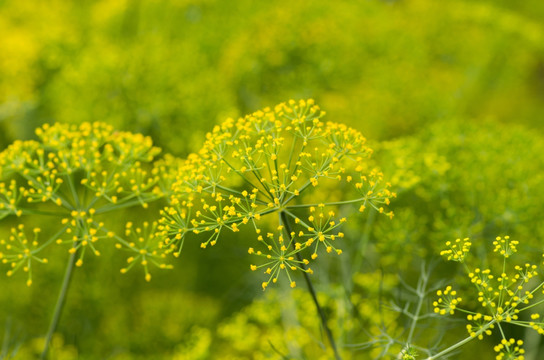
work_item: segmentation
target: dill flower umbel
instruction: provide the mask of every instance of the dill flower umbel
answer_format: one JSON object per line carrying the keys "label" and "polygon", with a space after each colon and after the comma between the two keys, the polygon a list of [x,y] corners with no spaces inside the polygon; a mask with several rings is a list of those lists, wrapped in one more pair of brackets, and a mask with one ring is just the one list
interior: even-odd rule
{"label": "dill flower umbel", "polygon": [[501,343],[495,346],[495,350],[498,354],[496,359],[523,359],[524,352],[522,340],[506,339],[505,323],[535,330],[540,334],[544,334],[544,324],[541,320],[541,315],[535,311],[544,301],[538,294],[543,292],[544,286],[544,281],[534,281],[539,277],[538,266],[530,263],[508,267],[507,263],[516,252],[519,244],[518,240],[511,240],[509,236],[495,238],[493,243],[494,247],[493,254],[499,258],[502,265],[501,269],[471,267],[467,264],[466,257],[470,251],[470,239],[458,240],[454,244],[446,242],[448,249],[440,253],[450,261],[458,261],[462,263],[466,272],[468,279],[475,289],[477,309],[461,308],[459,304],[461,299],[456,297],[456,292],[451,286],[447,286],[446,290],[437,292],[439,299],[433,303],[436,313],[443,315],[453,314],[454,310],[466,314],[467,323],[466,328],[470,338],[484,339],[484,335],[491,335],[494,329],[498,329],[502,339]]}
{"label": "dill flower umbel", "polygon": [[[104,222],[107,214],[120,209],[138,205],[146,208],[148,203],[164,196],[160,184],[159,169],[150,163],[161,150],[154,147],[150,138],[139,134],[115,131],[109,125],[97,122],[74,125],[57,124],[44,126],[36,130],[38,140],[16,141],[0,153],[0,219],[10,216],[16,218],[20,224],[14,227],[8,239],[0,240],[0,260],[9,267],[8,277],[20,269],[28,273],[27,285],[32,284],[32,266],[34,262],[44,263],[48,260],[41,255],[44,250],[54,243],[66,246],[69,253],[77,256],[74,260],[76,266],[81,266],[87,253],[99,256],[102,242],[111,241],[135,253],[141,258],[148,279],[147,258],[161,259],[156,250],[146,247],[146,254],[141,253],[144,248],[122,238],[113,233]],[[33,237],[29,235],[23,224],[38,217],[47,217],[49,233],[39,237],[40,229],[35,227]]]}
{"label": "dill flower umbel", "polygon": [[[308,265],[323,252],[342,254],[337,241],[345,236],[339,229],[348,218],[339,215],[340,206],[351,205],[362,212],[369,208],[392,217],[393,213],[385,209],[395,194],[389,191],[378,170],[368,168],[368,159],[373,151],[365,145],[366,139],[357,131],[342,124],[321,121],[325,113],[310,99],[284,103],[251,114],[237,120],[228,119],[208,133],[204,145],[197,153],[191,154],[180,168],[170,201],[170,205],[162,211],[158,229],[165,252],[179,253],[188,235],[200,235],[202,248],[215,245],[225,231],[236,232],[247,226],[255,232],[255,244],[247,252],[261,260],[249,269],[263,271],[267,279],[262,283],[263,290],[271,282],[276,282],[283,271],[286,275],[292,287],[297,286],[290,273],[295,271],[312,272]],[[337,198],[333,194],[338,191],[342,194]]]}

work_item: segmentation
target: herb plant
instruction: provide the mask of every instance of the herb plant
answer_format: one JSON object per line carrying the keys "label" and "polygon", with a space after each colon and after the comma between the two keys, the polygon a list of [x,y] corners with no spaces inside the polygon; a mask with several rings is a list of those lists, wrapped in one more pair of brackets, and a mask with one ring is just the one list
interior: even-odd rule
{"label": "herb plant", "polygon": [[[224,231],[238,232],[247,224],[253,231],[256,242],[247,251],[259,260],[249,268],[264,273],[263,290],[280,279],[282,273],[293,288],[297,285],[293,274],[299,272],[303,274],[336,357],[339,358],[332,335],[308,274],[313,272],[309,264],[322,253],[342,254],[339,242],[344,236],[339,227],[348,219],[339,215],[341,206],[354,205],[361,212],[368,208],[392,217],[393,213],[385,208],[395,194],[389,190],[380,171],[368,168],[368,159],[373,151],[365,145],[366,140],[359,132],[344,125],[320,120],[326,114],[311,100],[291,101],[253,113],[236,121],[228,119],[207,135],[205,144],[199,152],[191,155],[181,167],[171,198],[171,205],[163,210],[159,228],[163,239],[162,246],[166,251],[179,255],[186,238],[191,235],[199,235],[201,248],[216,245]],[[338,201],[330,201],[324,189],[341,188],[344,198]]]}
{"label": "herb plant", "polygon": [[[0,260],[8,269],[6,275],[11,276],[20,271],[26,273],[28,286],[32,285],[32,279],[39,265],[61,259],[50,259],[45,255],[50,247],[61,246],[66,249],[66,271],[45,342],[42,358],[47,356],[49,344],[58,323],[74,267],[83,265],[85,257],[91,255],[99,256],[102,246],[114,246],[126,249],[135,255],[128,257],[131,264],[136,258],[144,268],[146,280],[150,280],[149,265],[153,264],[167,268],[152,241],[128,241],[111,231],[107,219],[110,213],[134,206],[147,207],[149,203],[163,197],[159,178],[160,163],[153,167],[152,161],[161,150],[153,146],[151,139],[142,135],[116,131],[109,125],[97,122],[92,124],[43,126],[36,131],[39,140],[16,141],[0,154],[0,218],[15,218],[8,238],[0,240]],[[29,226],[38,216],[49,219],[47,229]],[[129,223],[127,235],[131,233]]]}

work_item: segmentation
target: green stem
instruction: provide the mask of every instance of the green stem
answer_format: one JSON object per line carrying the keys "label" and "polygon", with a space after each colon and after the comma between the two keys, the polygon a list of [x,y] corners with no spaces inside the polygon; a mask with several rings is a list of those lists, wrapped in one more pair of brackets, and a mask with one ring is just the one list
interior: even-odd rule
{"label": "green stem", "polygon": [[130,198],[126,198],[114,204],[108,204],[95,210],[95,214],[102,214],[113,211],[137,205],[139,205],[157,200],[160,197],[151,195],[149,198],[135,198],[135,196],[131,196]]}
{"label": "green stem", "polygon": [[66,177],[69,185],[72,196],[72,197],[74,201],[75,208],[79,208],[80,206],[79,198],[71,175],[67,175]]}
{"label": "green stem", "polygon": [[470,336],[459,342],[440,352],[434,355],[427,358],[426,360],[440,359],[441,357],[454,350],[477,338],[477,337],[489,328],[492,324],[496,323],[495,319],[485,326],[478,331],[475,335],[476,336]]}
{"label": "green stem", "polygon": [[[427,282],[428,279],[427,274],[424,274],[422,278],[420,278],[421,281],[418,285],[417,292],[418,298],[418,302],[412,321],[407,339],[408,344],[412,343],[413,337],[415,330],[417,324],[420,318],[420,315],[423,304]],[[424,272],[424,267],[423,270]]]}
{"label": "green stem", "polygon": [[[300,265],[303,271],[303,275],[309,291],[315,305],[321,321],[324,330],[326,334],[334,353],[336,360],[342,360],[342,359],[337,349],[335,341],[331,331],[327,324],[327,319],[325,314],[323,310],[318,301],[316,293],[310,278],[307,272],[301,256],[299,252],[297,252],[296,255],[298,261],[300,261]],[[282,211],[280,215],[283,224],[289,238],[291,237],[291,230],[286,214]]]}
{"label": "green stem", "polygon": [[62,212],[54,212],[37,210],[27,209],[21,209],[22,211],[22,215],[36,215],[55,216],[65,216],[70,213]]}
{"label": "green stem", "polygon": [[[340,205],[354,203],[361,202],[367,200],[367,198],[366,197],[362,197],[357,199],[345,201],[333,202],[328,202],[324,205],[330,206],[335,205]],[[289,209],[298,208],[303,208],[316,207],[320,205],[321,204],[303,204],[299,205],[289,205],[285,207]]]}
{"label": "green stem", "polygon": [[44,243],[39,247],[33,251],[33,254],[37,254],[38,253],[49,245],[54,241],[58,239],[66,230],[68,227],[68,225],[66,225],[59,231],[52,236]]}
{"label": "green stem", "polygon": [[[253,188],[259,188],[253,184],[244,174],[239,171],[226,160],[222,157],[221,160],[229,166],[237,174],[246,182]],[[266,192],[265,195],[268,196],[273,202],[273,197],[270,193],[268,188],[264,185],[260,179],[260,177],[256,175],[256,177],[259,182],[263,187]],[[252,172],[255,174],[254,170]],[[251,167],[251,164],[247,164],[250,165]]]}
{"label": "green stem", "polygon": [[64,305],[66,297],[68,291],[72,276],[73,269],[76,261],[76,252],[74,252],[69,257],[63,281],[61,288],[55,307],[54,313],[51,321],[49,327],[45,340],[44,347],[40,359],[43,360],[47,358],[50,343],[53,335],[56,330]]}

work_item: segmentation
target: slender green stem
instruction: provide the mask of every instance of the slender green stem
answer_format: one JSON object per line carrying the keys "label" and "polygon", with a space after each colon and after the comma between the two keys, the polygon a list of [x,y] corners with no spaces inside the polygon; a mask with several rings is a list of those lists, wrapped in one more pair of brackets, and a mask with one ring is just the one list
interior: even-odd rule
{"label": "slender green stem", "polygon": [[64,233],[68,227],[68,225],[66,225],[59,231],[52,236],[44,243],[39,247],[33,251],[33,254],[36,254],[41,251],[48,246],[54,241],[58,239],[60,235]]}
{"label": "slender green stem", "polygon": [[66,176],[74,202],[75,207],[78,208],[80,207],[80,203],[78,194],[73,181],[73,177],[69,175],[67,176]]}
{"label": "slender green stem", "polygon": [[[368,199],[366,197],[358,198],[358,199],[344,201],[334,202],[327,202],[326,204],[327,206],[332,205],[340,205],[354,203],[361,202],[366,200]],[[303,208],[316,207],[320,205],[318,204],[302,204],[298,205],[289,205],[285,207],[289,209],[298,208]]]}
{"label": "slender green stem", "polygon": [[66,269],[60,292],[56,303],[54,313],[50,323],[48,331],[45,340],[44,348],[40,357],[41,360],[47,359],[49,348],[50,343],[53,335],[56,330],[64,305],[66,297],[68,291],[72,276],[72,274],[76,260],[76,256],[77,252],[73,252],[70,256],[68,260]]}
{"label": "slender green stem", "polygon": [[417,291],[418,301],[416,309],[413,316],[412,321],[407,339],[408,344],[412,343],[413,338],[415,330],[417,324],[420,319],[420,315],[423,304],[425,297],[427,285],[428,277],[427,273],[425,273],[425,269],[423,264],[422,274],[424,275],[420,279],[418,283]]}
{"label": "slender green stem", "polygon": [[148,198],[142,199],[138,198],[134,198],[134,196],[129,197],[131,198],[127,198],[114,204],[109,204],[102,206],[104,207],[97,208],[95,214],[101,214],[109,212],[118,210],[124,208],[130,207],[141,204],[147,202],[155,201],[160,197],[156,196],[151,196]]}
{"label": "slender green stem", "polygon": [[22,211],[22,215],[36,215],[55,216],[65,216],[68,214],[65,212],[54,212],[37,210],[27,209],[21,209]]}
{"label": "slender green stem", "polygon": [[[236,194],[243,197],[242,192],[226,187],[224,187],[218,184],[215,185],[215,186],[220,189]],[[263,201],[259,199],[255,199],[255,202],[260,204],[263,205],[267,205],[268,203]],[[209,191],[207,192],[211,194],[211,192]]]}
{"label": "slender green stem", "polygon": [[[311,183],[312,182],[308,180],[307,182],[298,189],[299,194],[300,193],[306,189]],[[288,199],[283,202],[284,205],[286,205],[293,199],[297,196],[297,195],[292,194]]]}
{"label": "slender green stem", "polygon": [[523,311],[536,307],[543,303],[544,303],[544,299],[542,300],[541,300],[532,304],[521,309],[519,309],[520,312]]}
{"label": "slender green stem", "polygon": [[[303,275],[309,291],[316,307],[316,309],[320,317],[323,328],[326,334],[334,353],[336,360],[340,360],[342,359],[338,351],[334,338],[330,329],[327,324],[327,319],[325,314],[323,310],[318,301],[316,293],[310,278],[306,270],[303,260],[299,252],[297,252],[296,255],[298,261],[300,261],[300,265],[303,271]],[[292,232],[286,214],[282,211],[280,217],[289,238]]]}
{"label": "slender green stem", "polygon": [[[233,166],[226,160],[222,157],[221,160],[228,166],[246,182],[253,188],[259,188],[253,184],[246,176]],[[261,182],[260,177],[256,176],[257,179],[261,184],[266,192],[265,195],[271,199],[273,201],[273,197],[270,193],[268,188]],[[252,164],[247,164],[250,165]]]}
{"label": "slender green stem", "polygon": [[489,328],[492,324],[496,323],[495,319],[485,326],[478,331],[475,335],[476,336],[470,336],[457,343],[438,353],[427,358],[426,360],[440,359],[443,356],[455,350],[469,342],[475,339],[481,334]]}

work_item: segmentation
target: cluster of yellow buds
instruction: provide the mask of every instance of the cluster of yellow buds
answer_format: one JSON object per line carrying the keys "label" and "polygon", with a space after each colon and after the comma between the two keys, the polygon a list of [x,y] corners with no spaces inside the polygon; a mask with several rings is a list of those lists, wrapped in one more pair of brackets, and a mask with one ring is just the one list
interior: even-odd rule
{"label": "cluster of yellow buds", "polygon": [[[540,321],[540,314],[534,311],[536,305],[541,304],[544,300],[535,297],[544,290],[544,281],[534,282],[538,275],[537,265],[527,263],[523,265],[515,265],[508,271],[507,262],[511,256],[517,252],[518,241],[511,240],[509,236],[495,238],[494,243],[494,254],[500,257],[502,266],[499,272],[489,268],[472,268],[467,264],[466,257],[470,251],[471,241],[467,239],[446,243],[447,249],[440,253],[450,261],[462,262],[470,283],[474,286],[477,295],[474,299],[481,309],[477,312],[472,309],[459,307],[461,298],[456,296],[457,292],[448,285],[444,291],[440,290],[436,294],[440,297],[434,304],[436,313],[443,315],[453,314],[454,310],[465,313],[468,323],[466,327],[471,338],[483,339],[485,335],[491,335],[494,329],[498,328],[503,339],[495,348],[497,359],[523,359],[524,352],[522,340],[506,339],[505,323],[533,329],[540,334],[544,334],[544,322]],[[524,320],[521,314],[525,312],[530,312],[527,316],[530,320]]]}
{"label": "cluster of yellow buds", "polygon": [[247,251],[263,259],[262,264],[249,266],[253,270],[262,269],[268,278],[262,285],[264,289],[271,282],[277,282],[280,272],[285,272],[293,288],[295,284],[289,272],[299,270],[311,273],[311,268],[306,267],[310,261],[316,259],[319,251],[342,254],[336,241],[345,235],[338,229],[347,219],[338,215],[341,206],[353,206],[361,211],[369,208],[392,217],[393,212],[385,210],[394,194],[384,182],[382,173],[375,169],[369,169],[369,158],[372,152],[360,132],[341,124],[323,121],[324,112],[310,99],[284,103],[258,111],[237,120],[228,119],[208,133],[204,145],[197,153],[191,154],[181,166],[173,190],[169,206],[162,211],[158,228],[164,251],[179,254],[187,236],[193,234],[203,236],[200,247],[214,246],[225,231],[238,232],[247,224],[254,231],[257,242]]}
{"label": "cluster of yellow buds", "polygon": [[[9,266],[8,276],[21,269],[28,273],[28,284],[32,284],[32,261],[47,262],[41,254],[52,244],[65,245],[69,253],[77,255],[76,265],[82,266],[85,254],[89,251],[95,255],[100,255],[99,244],[108,239],[138,253],[142,249],[115,235],[99,217],[106,219],[105,214],[124,208],[137,205],[146,207],[148,203],[164,196],[158,167],[154,167],[152,161],[161,150],[153,146],[151,139],[140,134],[116,131],[109,125],[99,122],[77,125],[57,124],[44,126],[36,130],[37,140],[16,141],[0,153],[0,219],[10,216],[17,218],[19,225],[14,226],[8,239],[0,240],[0,260]],[[34,229],[34,240],[28,240],[23,225],[29,221],[36,223],[37,216],[48,220],[48,225],[42,233],[44,240],[38,239],[39,229]],[[145,265],[146,277],[150,275]]]}

